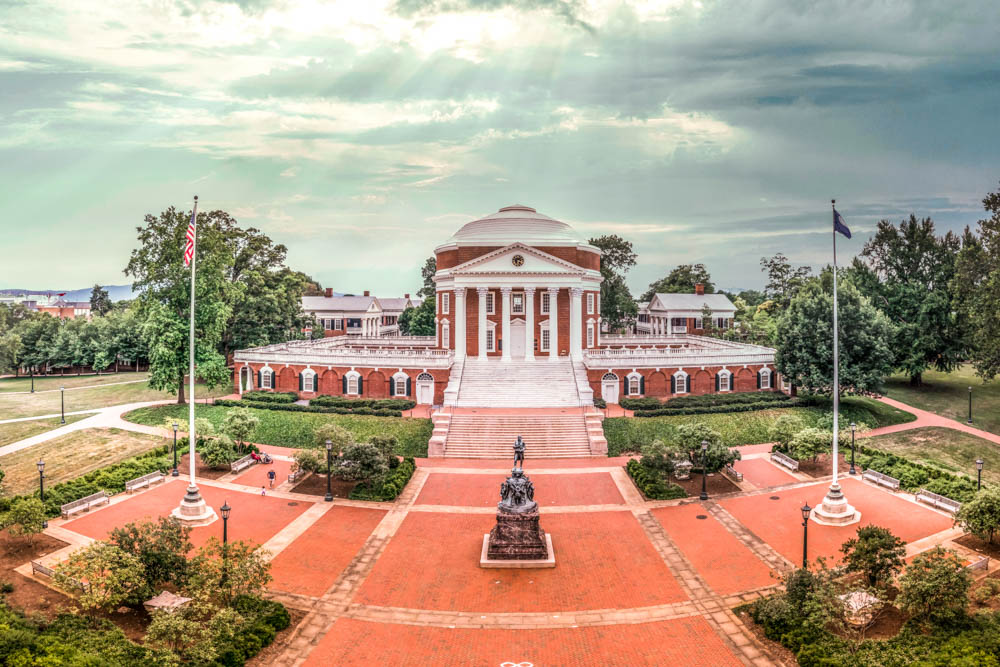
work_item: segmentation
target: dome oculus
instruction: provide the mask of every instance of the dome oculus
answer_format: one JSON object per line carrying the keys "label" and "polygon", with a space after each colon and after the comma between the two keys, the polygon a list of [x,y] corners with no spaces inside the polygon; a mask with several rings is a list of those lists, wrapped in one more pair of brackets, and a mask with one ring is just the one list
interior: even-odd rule
{"label": "dome oculus", "polygon": [[525,260],[522,255],[518,254],[513,256],[511,261],[515,267],[519,267],[523,266]]}

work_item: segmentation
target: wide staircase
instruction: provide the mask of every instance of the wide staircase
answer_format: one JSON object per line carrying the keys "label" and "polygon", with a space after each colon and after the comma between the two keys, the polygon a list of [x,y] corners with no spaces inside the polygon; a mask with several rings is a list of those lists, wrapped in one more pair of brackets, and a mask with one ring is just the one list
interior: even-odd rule
{"label": "wide staircase", "polygon": [[531,415],[527,412],[517,415],[506,415],[493,413],[469,414],[456,413],[450,415],[444,451],[445,457],[513,459],[513,443],[519,434],[526,443],[526,459],[592,456],[587,420],[581,409],[569,414],[551,414]]}
{"label": "wide staircase", "polygon": [[530,363],[519,360],[504,362],[492,359],[487,361],[472,359],[465,360],[455,405],[459,407],[482,407],[499,408],[522,407],[577,407],[582,405],[572,363],[568,358],[564,357],[554,362],[542,358]]}

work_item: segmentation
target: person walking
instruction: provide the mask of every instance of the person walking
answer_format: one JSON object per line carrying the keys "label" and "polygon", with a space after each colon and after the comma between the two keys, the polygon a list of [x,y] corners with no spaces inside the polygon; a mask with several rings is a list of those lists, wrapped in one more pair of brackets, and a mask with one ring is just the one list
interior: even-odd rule
{"label": "person walking", "polygon": [[267,475],[269,482],[269,487],[273,489],[274,484],[276,477],[276,473],[274,469],[268,471]]}

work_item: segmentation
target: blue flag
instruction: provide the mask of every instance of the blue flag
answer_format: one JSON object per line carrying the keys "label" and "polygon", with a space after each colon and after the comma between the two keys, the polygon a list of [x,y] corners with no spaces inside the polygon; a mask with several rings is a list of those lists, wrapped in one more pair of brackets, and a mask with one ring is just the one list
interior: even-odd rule
{"label": "blue flag", "polygon": [[842,234],[849,239],[851,238],[851,233],[840,213],[833,209],[833,217],[834,231]]}

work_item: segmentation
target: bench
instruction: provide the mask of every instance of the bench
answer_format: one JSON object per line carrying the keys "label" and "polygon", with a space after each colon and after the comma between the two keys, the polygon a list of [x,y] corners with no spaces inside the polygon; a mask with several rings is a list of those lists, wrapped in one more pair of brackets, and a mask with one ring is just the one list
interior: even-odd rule
{"label": "bench", "polygon": [[253,465],[254,460],[251,454],[249,454],[231,463],[231,471],[235,473],[235,472],[239,472]]}
{"label": "bench", "polygon": [[971,571],[982,570],[987,570],[989,562],[989,557],[982,557],[982,558],[966,566],[966,569]]}
{"label": "bench", "polygon": [[770,455],[770,460],[779,464],[793,471],[797,471],[799,467],[799,461],[796,460],[780,452],[772,452]]}
{"label": "bench", "polygon": [[743,474],[738,471],[731,465],[727,464],[724,468],[724,473],[728,476],[733,480],[737,482],[743,482]]}
{"label": "bench", "polygon": [[148,488],[154,483],[158,483],[164,481],[165,478],[163,473],[159,471],[155,471],[131,480],[130,480],[125,483],[125,489],[127,493],[132,493],[135,489],[144,487]]}
{"label": "bench", "polygon": [[895,490],[900,490],[900,480],[874,470],[868,469],[863,472],[862,476],[863,480],[869,480],[881,486]]}
{"label": "bench", "polygon": [[[39,561],[31,561],[32,573],[35,576],[40,574],[45,576],[54,581],[56,580],[56,574],[53,569],[43,565]],[[67,580],[82,591],[86,592],[89,588],[89,583],[66,577]]]}
{"label": "bench", "polygon": [[109,497],[104,490],[65,504],[61,505],[61,517],[66,518],[78,512],[89,511],[90,507],[109,503]]}
{"label": "bench", "polygon": [[958,512],[961,507],[961,503],[941,495],[922,489],[915,495],[917,500],[936,507],[953,514]]}
{"label": "bench", "polygon": [[288,478],[288,483],[294,483],[306,475],[306,471],[300,468],[293,471],[289,473]]}

